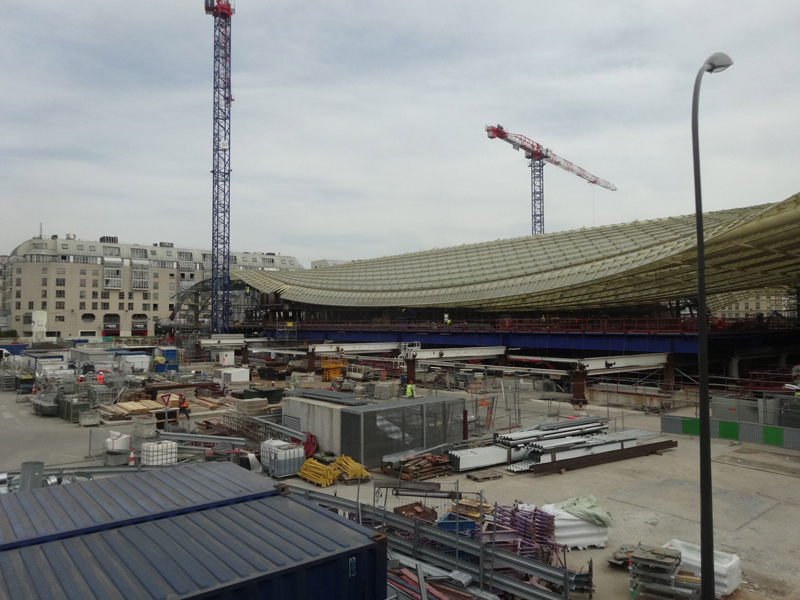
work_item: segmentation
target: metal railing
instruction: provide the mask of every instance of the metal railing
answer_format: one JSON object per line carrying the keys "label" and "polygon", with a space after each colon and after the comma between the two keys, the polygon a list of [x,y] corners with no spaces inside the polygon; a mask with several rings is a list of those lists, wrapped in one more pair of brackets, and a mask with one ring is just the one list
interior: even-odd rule
{"label": "metal railing", "polygon": [[[293,330],[370,331],[471,332],[556,333],[618,333],[641,334],[697,334],[697,318],[583,318],[545,317],[537,319],[518,319],[512,318],[446,322],[430,320],[394,320],[292,321]],[[733,319],[723,320],[709,318],[709,332],[714,333],[763,330],[787,330],[798,328],[797,318],[762,318]],[[268,324],[266,329],[275,329],[278,325]]]}

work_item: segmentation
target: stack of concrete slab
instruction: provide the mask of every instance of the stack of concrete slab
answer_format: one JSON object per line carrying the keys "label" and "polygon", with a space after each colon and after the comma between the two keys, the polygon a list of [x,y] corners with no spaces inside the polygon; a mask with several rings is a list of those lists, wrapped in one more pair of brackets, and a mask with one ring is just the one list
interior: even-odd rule
{"label": "stack of concrete slab", "polygon": [[[742,573],[740,560],[737,555],[714,551],[715,595],[719,598],[732,594],[742,583]],[[701,548],[699,546],[673,539],[666,543],[662,548],[679,551],[681,562],[680,566],[681,570],[691,572],[697,578],[701,578],[700,557]]]}
{"label": "stack of concrete slab", "polygon": [[374,386],[373,399],[388,400],[396,396],[396,386],[395,382],[389,381],[377,381]]}
{"label": "stack of concrete slab", "polygon": [[608,541],[608,527],[600,526],[582,519],[563,510],[556,508],[551,504],[542,506],[542,510],[554,516],[555,524],[554,541],[571,549],[585,549],[591,547],[605,547]]}
{"label": "stack of concrete slab", "polygon": [[269,398],[249,398],[247,399],[239,399],[236,403],[236,411],[243,414],[252,415],[259,414],[268,409],[269,407]]}

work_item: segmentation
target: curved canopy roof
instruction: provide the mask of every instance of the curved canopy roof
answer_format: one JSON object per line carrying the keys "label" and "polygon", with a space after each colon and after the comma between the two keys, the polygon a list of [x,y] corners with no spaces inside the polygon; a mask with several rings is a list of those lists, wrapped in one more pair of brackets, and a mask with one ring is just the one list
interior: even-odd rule
{"label": "curved canopy roof", "polygon": [[[280,292],[283,299],[315,305],[357,307],[468,307],[487,310],[571,309],[637,305],[696,296],[696,260],[695,215],[691,215],[494,241],[353,262],[324,268],[294,272],[234,272],[230,274],[263,292]],[[796,285],[800,280],[800,194],[778,203],[706,213],[704,217],[708,294],[721,293],[773,285]]]}

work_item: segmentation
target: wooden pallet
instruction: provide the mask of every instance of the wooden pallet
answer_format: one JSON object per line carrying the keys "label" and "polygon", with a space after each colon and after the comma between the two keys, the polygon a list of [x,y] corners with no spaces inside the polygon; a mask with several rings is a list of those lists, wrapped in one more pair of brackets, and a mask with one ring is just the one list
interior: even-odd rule
{"label": "wooden pallet", "polygon": [[482,482],[486,481],[499,479],[503,477],[503,474],[495,471],[488,471],[483,473],[468,473],[466,478],[473,480],[477,482]]}

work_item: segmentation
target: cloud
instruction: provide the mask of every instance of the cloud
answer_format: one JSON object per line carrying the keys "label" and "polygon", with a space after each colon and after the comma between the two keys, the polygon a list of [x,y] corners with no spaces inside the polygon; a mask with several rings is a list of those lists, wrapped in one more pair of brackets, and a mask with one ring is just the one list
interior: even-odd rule
{"label": "cloud", "polygon": [[[732,55],[736,65],[723,74],[705,77],[701,102],[701,139],[705,206],[710,210],[778,201],[800,190],[797,170],[800,81],[797,64],[800,6],[784,0],[758,5],[745,1],[558,3],[452,1],[391,3],[281,1],[239,4],[233,21],[232,246],[235,250],[274,251],[297,256],[306,265],[319,258],[357,259],[527,234],[530,230],[530,175],[523,155],[502,142],[487,140],[483,126],[497,123],[532,138],[619,188],[617,193],[595,188],[549,164],[545,170],[546,231],[554,231],[689,213],[693,208],[689,112],[694,75],[705,57],[720,49]],[[76,233],[87,240],[110,234],[132,242],[170,241],[199,249],[210,246],[212,20],[197,1],[146,6],[130,2],[89,0],[77,12],[72,6],[21,4],[0,24],[0,48],[3,52],[0,127],[0,201],[7,224],[4,253],[44,226],[46,233]]]}

